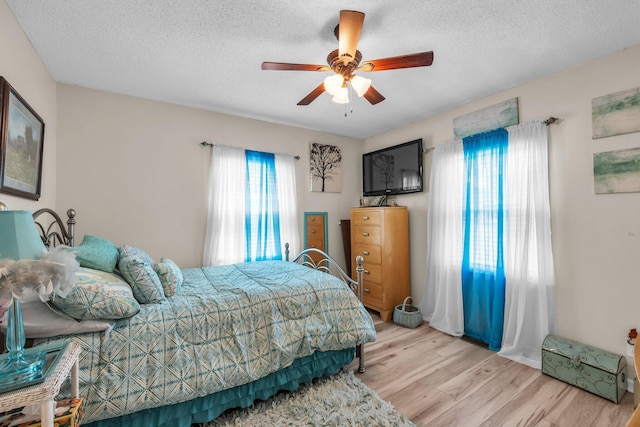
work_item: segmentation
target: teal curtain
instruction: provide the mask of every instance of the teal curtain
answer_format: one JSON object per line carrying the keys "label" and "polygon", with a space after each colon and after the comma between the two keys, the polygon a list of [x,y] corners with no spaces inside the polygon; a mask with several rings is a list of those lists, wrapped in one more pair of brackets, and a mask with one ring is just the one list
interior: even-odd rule
{"label": "teal curtain", "polygon": [[470,337],[487,343],[490,349],[498,351],[501,347],[504,318],[505,286],[504,252],[503,243],[505,214],[504,209],[504,179],[508,137],[508,133],[504,128],[463,138],[464,161],[463,224],[462,291],[464,319],[464,334]]}
{"label": "teal curtain", "polygon": [[276,179],[275,154],[268,153],[246,150],[246,182],[245,205],[245,261],[283,260],[280,238],[280,225],[278,195]]}

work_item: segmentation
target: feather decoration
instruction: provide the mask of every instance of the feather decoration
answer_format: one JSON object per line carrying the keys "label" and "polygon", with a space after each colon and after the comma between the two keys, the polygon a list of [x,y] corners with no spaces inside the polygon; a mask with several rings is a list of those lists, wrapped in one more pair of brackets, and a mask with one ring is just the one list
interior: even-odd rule
{"label": "feather decoration", "polygon": [[47,252],[39,259],[24,259],[20,260],[0,259],[0,301],[10,301],[12,297],[19,298],[25,290],[31,289],[37,292],[41,301],[46,302],[54,295],[66,297],[76,284],[76,272],[79,268],[79,264],[74,254],[66,250],[66,247],[60,246]]}

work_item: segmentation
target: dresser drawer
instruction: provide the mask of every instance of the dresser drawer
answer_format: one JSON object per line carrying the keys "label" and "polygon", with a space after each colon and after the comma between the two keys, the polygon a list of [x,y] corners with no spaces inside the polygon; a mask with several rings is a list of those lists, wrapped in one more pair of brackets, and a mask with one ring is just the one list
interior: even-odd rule
{"label": "dresser drawer", "polygon": [[351,233],[352,242],[358,244],[375,245],[379,245],[381,241],[380,234],[380,227],[372,226],[352,226]]}
{"label": "dresser drawer", "polygon": [[[315,264],[316,265],[320,265],[320,263],[325,257],[321,254],[317,252],[312,252],[308,254]],[[318,248],[316,249],[321,249],[322,251],[322,248]]]}
{"label": "dresser drawer", "polygon": [[352,248],[352,259],[359,255],[363,257],[365,264],[373,263],[374,264],[381,264],[382,257],[381,256],[381,250],[380,246],[367,245],[359,244],[354,244]]}
{"label": "dresser drawer", "polygon": [[310,240],[316,238],[324,238],[324,227],[321,225],[307,225],[307,238]]}
{"label": "dresser drawer", "polygon": [[363,280],[370,282],[377,283],[382,283],[382,279],[381,266],[377,264],[370,264],[364,263],[363,266],[364,267]]}
{"label": "dresser drawer", "polygon": [[371,210],[373,211],[364,211],[352,212],[351,222],[355,225],[381,225],[381,215],[380,211]]}
{"label": "dresser drawer", "polygon": [[314,225],[320,226],[324,227],[324,216],[322,215],[307,215],[307,225],[311,226]]}
{"label": "dresser drawer", "polygon": [[324,243],[324,239],[313,238],[309,238],[307,241],[307,248],[313,248],[325,251]]}
{"label": "dresser drawer", "polygon": [[369,303],[375,305],[382,305],[382,286],[379,284],[372,283],[365,281],[363,284],[363,299],[365,304]]}

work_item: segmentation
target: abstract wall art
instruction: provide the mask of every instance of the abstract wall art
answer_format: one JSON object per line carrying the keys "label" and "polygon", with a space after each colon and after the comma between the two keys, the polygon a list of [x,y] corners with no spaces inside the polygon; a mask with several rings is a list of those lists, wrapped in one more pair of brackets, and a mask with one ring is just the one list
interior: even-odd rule
{"label": "abstract wall art", "polygon": [[594,190],[596,194],[635,192],[640,192],[640,148],[619,150],[599,153],[594,153]]}
{"label": "abstract wall art", "polygon": [[592,138],[595,139],[634,132],[640,131],[640,87],[631,89],[599,97],[592,100],[592,127],[593,131]]}
{"label": "abstract wall art", "polygon": [[508,100],[462,116],[453,119],[454,137],[459,139],[468,136],[507,126],[515,125],[519,123],[518,105],[518,97]]}

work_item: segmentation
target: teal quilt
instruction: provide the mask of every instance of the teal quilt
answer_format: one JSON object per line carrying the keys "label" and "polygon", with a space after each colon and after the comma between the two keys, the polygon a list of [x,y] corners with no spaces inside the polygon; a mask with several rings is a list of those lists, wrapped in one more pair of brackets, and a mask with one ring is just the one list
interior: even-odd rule
{"label": "teal quilt", "polygon": [[279,261],[265,261],[224,266],[184,269],[184,282],[180,292],[163,303],[142,305],[138,314],[117,324],[112,331],[60,337],[37,342],[48,343],[71,338],[83,346],[80,364],[80,395],[85,398],[85,423],[187,401],[257,380],[292,364],[295,360],[319,351],[339,350],[374,341],[376,337],[372,319],[350,289],[340,280],[332,276],[295,263]]}

